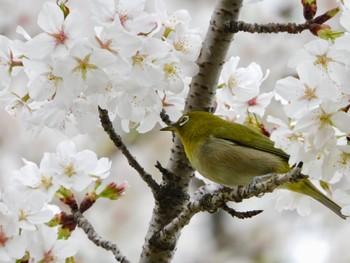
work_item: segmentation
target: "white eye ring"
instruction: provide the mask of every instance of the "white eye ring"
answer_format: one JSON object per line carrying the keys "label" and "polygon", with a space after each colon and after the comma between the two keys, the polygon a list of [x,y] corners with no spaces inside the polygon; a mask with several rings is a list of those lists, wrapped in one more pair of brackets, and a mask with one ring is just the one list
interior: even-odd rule
{"label": "white eye ring", "polygon": [[182,117],[179,121],[179,126],[183,126],[189,119],[189,116],[186,115]]}

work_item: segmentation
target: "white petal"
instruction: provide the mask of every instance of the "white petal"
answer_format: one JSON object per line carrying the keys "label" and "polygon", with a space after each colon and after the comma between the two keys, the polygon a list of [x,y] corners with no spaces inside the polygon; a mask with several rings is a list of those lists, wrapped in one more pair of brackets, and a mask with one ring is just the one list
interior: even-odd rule
{"label": "white petal", "polygon": [[45,32],[53,34],[57,34],[61,29],[64,20],[64,16],[62,11],[56,4],[48,2],[44,4],[42,9],[38,17],[38,23],[39,25]]}

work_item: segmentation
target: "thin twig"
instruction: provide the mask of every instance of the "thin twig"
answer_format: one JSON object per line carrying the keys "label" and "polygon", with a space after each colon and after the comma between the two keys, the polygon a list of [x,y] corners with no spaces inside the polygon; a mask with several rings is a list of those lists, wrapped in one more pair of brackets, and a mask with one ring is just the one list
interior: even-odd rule
{"label": "thin twig", "polygon": [[121,252],[117,245],[112,243],[112,242],[105,240],[102,239],[96,232],[91,224],[82,214],[79,210],[75,210],[74,212],[73,210],[73,216],[78,225],[86,234],[89,239],[90,240],[96,245],[101,247],[108,251],[111,251],[118,262],[124,263],[128,263],[130,262]]}
{"label": "thin twig", "polygon": [[108,111],[99,107],[99,115],[101,123],[104,129],[117,148],[121,151],[128,161],[131,167],[132,167],[138,172],[140,176],[147,184],[151,189],[153,194],[156,195],[159,190],[159,186],[157,182],[153,179],[151,175],[144,170],[144,169],[138,162],[132,154],[131,154],[122,140],[122,139],[115,131],[108,115]]}
{"label": "thin twig", "polygon": [[231,208],[226,204],[222,206],[222,209],[233,217],[235,217],[241,219],[251,218],[263,212],[263,210],[257,210],[241,212],[235,210]]}
{"label": "thin twig", "polygon": [[174,174],[169,170],[163,167],[159,161],[157,161],[155,166],[161,173],[163,177],[163,179],[165,178],[174,177]]}
{"label": "thin twig", "polygon": [[172,122],[169,117],[170,116],[166,113],[165,109],[162,109],[161,113],[160,111],[160,116],[163,122],[168,125],[172,124]]}
{"label": "thin twig", "polygon": [[318,24],[312,20],[301,24],[291,23],[270,23],[266,24],[248,23],[241,21],[232,21],[227,21],[227,26],[226,31],[234,33],[240,32],[257,33],[279,33],[286,32],[290,34],[296,34],[300,33],[305,30],[309,30],[313,28]]}

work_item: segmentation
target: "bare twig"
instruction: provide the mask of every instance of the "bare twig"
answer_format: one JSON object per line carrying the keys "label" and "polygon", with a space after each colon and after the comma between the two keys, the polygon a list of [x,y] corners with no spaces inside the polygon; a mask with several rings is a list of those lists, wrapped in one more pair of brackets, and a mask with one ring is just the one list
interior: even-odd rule
{"label": "bare twig", "polygon": [[141,177],[147,184],[151,189],[153,194],[156,195],[159,190],[159,186],[149,173],[147,173],[144,169],[138,162],[135,158],[129,151],[123,142],[120,136],[116,133],[110,120],[108,115],[108,111],[99,107],[99,115],[101,123],[104,129],[117,148],[121,151],[128,161],[131,167],[132,167],[138,172]]}
{"label": "bare twig", "polygon": [[162,166],[160,162],[158,160],[155,166],[161,173],[163,177],[163,178],[168,177],[168,178],[170,177],[174,177],[174,174],[170,171]]}
{"label": "bare twig", "polygon": [[252,218],[253,217],[263,212],[263,210],[257,210],[241,212],[235,210],[231,208],[226,204],[222,206],[222,209],[232,216],[232,217],[236,217],[240,219]]}
{"label": "bare twig", "polygon": [[121,252],[117,245],[110,242],[111,241],[104,240],[98,235],[91,224],[82,214],[79,210],[75,210],[74,212],[73,210],[73,216],[78,226],[86,233],[88,238],[95,244],[103,248],[108,251],[111,251],[118,262],[124,263],[128,263],[130,262]]}
{"label": "bare twig", "polygon": [[312,19],[308,19],[305,23],[298,24],[294,23],[270,23],[266,24],[248,23],[241,21],[237,21],[233,19],[227,22],[226,23],[226,29],[228,32],[235,33],[242,31],[242,32],[257,33],[279,33],[286,32],[290,34],[296,34],[300,33],[305,30],[309,30],[315,34],[314,31],[318,29],[321,25],[333,17],[341,10],[337,7],[326,12]]}
{"label": "bare twig", "polygon": [[172,124],[172,122],[169,117],[170,116],[166,113],[165,109],[162,109],[161,114],[160,112],[160,116],[163,122],[168,125]]}

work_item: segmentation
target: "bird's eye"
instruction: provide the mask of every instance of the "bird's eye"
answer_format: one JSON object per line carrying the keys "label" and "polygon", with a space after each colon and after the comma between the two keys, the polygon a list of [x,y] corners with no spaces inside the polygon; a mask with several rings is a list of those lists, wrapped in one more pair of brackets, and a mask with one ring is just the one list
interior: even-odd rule
{"label": "bird's eye", "polygon": [[183,126],[189,119],[189,116],[183,116],[179,121],[179,126]]}

